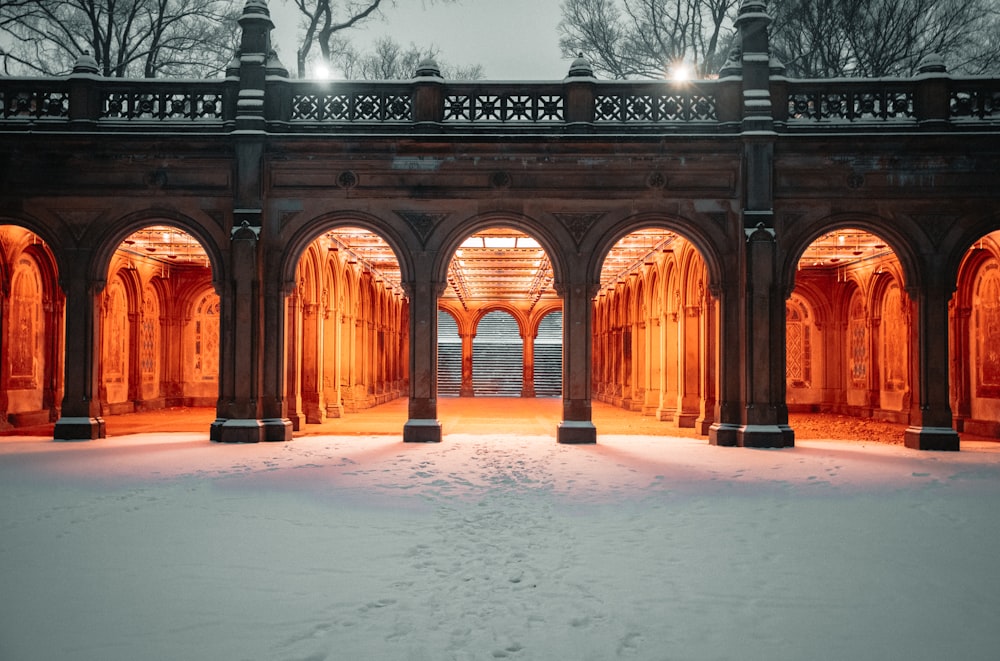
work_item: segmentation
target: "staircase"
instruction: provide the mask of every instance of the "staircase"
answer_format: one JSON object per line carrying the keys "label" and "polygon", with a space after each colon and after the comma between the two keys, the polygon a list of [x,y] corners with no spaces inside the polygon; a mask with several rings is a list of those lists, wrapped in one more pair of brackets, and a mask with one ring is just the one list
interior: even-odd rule
{"label": "staircase", "polygon": [[[508,313],[490,312],[480,321],[473,343],[473,388],[475,396],[490,397],[519,397],[521,393],[523,370],[523,347],[516,322]],[[562,375],[562,314],[557,312],[547,315],[542,321],[535,343],[534,389],[537,397],[557,397],[561,395]],[[448,313],[440,311],[438,321],[438,396],[459,396],[461,387],[461,342],[454,319]]]}

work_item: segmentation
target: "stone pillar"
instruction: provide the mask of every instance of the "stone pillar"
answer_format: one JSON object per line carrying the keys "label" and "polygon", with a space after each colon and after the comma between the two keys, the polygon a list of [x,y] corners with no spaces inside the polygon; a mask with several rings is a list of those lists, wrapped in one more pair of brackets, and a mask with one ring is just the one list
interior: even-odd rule
{"label": "stone pillar", "polygon": [[[915,310],[916,333],[911,333],[911,373],[916,386],[916,395],[911,406],[910,423],[904,434],[905,445],[910,448],[924,450],[959,451],[959,437],[952,427],[952,413],[949,404],[948,335],[948,303],[954,288],[934,281],[908,290]],[[933,269],[925,269],[925,273],[933,273]]]}
{"label": "stone pillar", "polygon": [[596,428],[592,421],[591,404],[591,368],[592,341],[591,334],[593,296],[596,292],[583,282],[574,282],[557,286],[563,300],[564,319],[563,332],[563,419],[557,427],[557,439],[558,443],[579,444],[596,442]]}
{"label": "stone pillar", "polygon": [[960,432],[964,430],[965,421],[971,418],[971,384],[969,358],[970,354],[970,330],[971,308],[966,306],[952,308],[952,318],[949,337],[950,341],[951,370],[950,374],[951,388],[953,393],[952,400],[954,405],[953,416],[953,422],[955,430]]}
{"label": "stone pillar", "polygon": [[700,307],[696,305],[684,305],[680,314],[678,331],[679,345],[678,351],[679,361],[679,379],[677,409],[675,421],[679,428],[693,428],[700,411],[700,378],[701,363],[700,358],[701,346]]}
{"label": "stone pillar", "polygon": [[655,416],[660,421],[674,421],[678,393],[677,383],[679,365],[677,352],[678,346],[677,334],[678,330],[678,312],[665,312],[662,317],[661,328],[661,347],[662,363],[660,393],[660,404]]}
{"label": "stone pillar", "polygon": [[0,430],[10,429],[11,425],[8,419],[9,400],[8,396],[10,377],[10,371],[7,367],[10,363],[9,353],[10,337],[10,298],[6,293],[10,282],[0,282],[0,367],[4,368],[0,370]]}
{"label": "stone pillar", "polygon": [[717,348],[717,329],[715,321],[716,316],[715,311],[716,302],[710,294],[706,293],[704,299],[701,328],[702,366],[700,377],[702,393],[699,416],[695,423],[695,428],[700,435],[708,435],[714,418],[716,399],[717,366],[716,362]]}
{"label": "stone pillar", "polygon": [[99,355],[97,301],[103,282],[90,282],[87,276],[91,253],[80,251],[66,254],[67,273],[60,273],[60,285],[66,296],[66,322],[65,355],[73,358],[64,362],[65,376],[61,415],[54,427],[54,440],[91,440],[105,437],[106,432],[97,397]]}
{"label": "stone pillar", "polygon": [[343,417],[344,410],[342,402],[341,375],[342,364],[341,357],[341,344],[342,340],[341,323],[341,314],[335,303],[331,303],[332,308],[325,313],[324,332],[324,357],[325,361],[324,374],[324,385],[326,414],[327,418],[339,418]]}
{"label": "stone pillar", "polygon": [[532,398],[536,396],[534,385],[534,343],[536,335],[530,332],[522,335],[523,349],[523,359],[522,380],[521,397]]}
{"label": "stone pillar", "polygon": [[284,395],[285,328],[284,321],[286,316],[285,293],[277,263],[281,252],[272,250],[270,264],[266,270],[263,285],[263,323],[261,353],[262,370],[261,379],[261,411],[264,441],[288,441],[292,439],[292,423],[287,417]]}
{"label": "stone pillar", "polygon": [[745,377],[744,398],[745,406],[740,429],[737,434],[737,444],[746,447],[793,447],[794,435],[787,423],[788,417],[785,401],[785,300],[775,281],[776,263],[776,245],[773,231],[759,223],[757,230],[749,231],[746,246],[747,261],[744,286],[746,311],[742,366]]}
{"label": "stone pillar", "polygon": [[438,299],[447,283],[436,283],[425,279],[404,284],[410,300],[410,349],[409,354],[410,376],[408,418],[403,430],[403,442],[440,442],[442,435],[441,423],[437,418],[437,325]]}
{"label": "stone pillar", "polygon": [[302,355],[301,374],[302,383],[301,392],[303,411],[306,423],[319,424],[325,421],[325,407],[322,394],[322,337],[323,333],[319,305],[313,301],[302,305],[301,355]]}
{"label": "stone pillar", "polygon": [[[744,373],[741,362],[744,337],[745,313],[741,288],[743,278],[724,279],[718,291],[713,291],[713,297],[718,300],[718,389],[713,422],[709,428],[709,444],[723,446],[737,446],[737,437],[742,423]],[[742,253],[733,256],[736,272],[730,275],[737,276],[746,268]]]}
{"label": "stone pillar", "polygon": [[657,317],[652,316],[647,319],[646,325],[647,331],[645,335],[645,349],[647,358],[646,365],[646,387],[642,414],[648,416],[655,416],[660,403],[662,362],[662,358],[660,349],[661,323]]}
{"label": "stone pillar", "polygon": [[263,339],[260,264],[258,252],[259,225],[251,225],[245,218],[240,227],[233,228],[230,248],[231,277],[221,296],[220,305],[220,398],[217,410],[217,420],[212,424],[211,439],[220,442],[258,442],[264,440],[261,403],[262,343]]}
{"label": "stone pillar", "polygon": [[461,372],[460,397],[474,397],[473,372],[473,341],[475,336],[475,332],[460,332],[461,344]]}
{"label": "stone pillar", "polygon": [[299,431],[305,421],[301,412],[302,408],[301,395],[302,335],[300,297],[294,286],[286,301],[286,337],[287,341],[286,358],[286,392],[285,396],[286,406],[286,416],[291,422],[293,431]]}

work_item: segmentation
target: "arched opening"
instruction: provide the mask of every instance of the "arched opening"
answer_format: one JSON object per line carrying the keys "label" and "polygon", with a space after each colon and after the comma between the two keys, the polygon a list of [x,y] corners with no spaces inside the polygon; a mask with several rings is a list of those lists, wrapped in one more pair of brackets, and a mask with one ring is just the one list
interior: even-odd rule
{"label": "arched opening", "polygon": [[534,344],[534,371],[533,376],[535,397],[557,397],[561,396],[562,360],[563,317],[561,310],[554,310],[545,314],[539,322]]}
{"label": "arched opening", "polygon": [[438,396],[459,396],[462,383],[462,341],[456,321],[452,314],[444,310],[438,310]]}
{"label": "arched opening", "polygon": [[900,423],[908,423],[913,387],[910,356],[911,336],[914,332],[910,299],[904,288],[903,270],[897,257],[884,238],[860,228],[846,227],[821,235],[809,245],[799,259],[794,291],[786,302],[786,399],[790,413],[833,413]]}
{"label": "arched opening", "polygon": [[205,249],[195,237],[174,226],[157,224],[143,227],[124,238],[111,257],[105,286],[99,297],[98,321],[100,350],[99,357],[98,390],[103,414],[113,415],[175,407],[204,408],[205,421],[210,421],[219,390],[219,363],[220,329],[219,298],[213,286],[212,267]]}
{"label": "arched opening", "polygon": [[[461,366],[458,394],[465,396],[495,396],[536,397],[536,335],[539,323],[554,312],[561,318],[561,300],[553,288],[553,271],[549,257],[539,241],[520,230],[508,227],[490,227],[478,231],[465,238],[456,250],[448,266],[447,285],[439,301],[439,309],[448,313],[439,315],[438,346],[439,367],[453,369],[455,362]],[[561,323],[555,338],[551,319],[547,324],[543,350],[546,369],[543,376],[546,397],[561,393],[561,372],[555,380],[551,370],[553,350],[561,354]],[[439,373],[438,395],[454,394],[452,379],[454,371],[447,374]],[[457,361],[450,353],[457,350],[461,352]]]}
{"label": "arched opening", "polygon": [[960,264],[956,286],[949,309],[949,334],[951,359],[950,402],[956,431],[983,436],[1000,437],[1000,231],[995,231],[982,237],[967,250]]}
{"label": "arched opening", "polygon": [[64,295],[57,285],[57,268],[51,248],[34,233],[20,226],[0,225],[0,429],[22,428],[49,424],[57,418],[63,391],[63,361]]}
{"label": "arched opening", "polygon": [[615,243],[604,259],[594,310],[592,390],[596,399],[618,407],[648,415],[706,434],[713,420],[717,336],[716,303],[708,293],[708,276],[704,258],[691,242],[674,232],[661,228],[649,228],[632,232]]}
{"label": "arched opening", "polygon": [[502,310],[492,310],[479,319],[473,343],[473,391],[476,396],[494,396],[517,397],[522,394],[524,368],[523,343],[516,320],[510,313]]}
{"label": "arched opening", "polygon": [[319,424],[399,399],[407,393],[408,337],[408,302],[401,285],[399,262],[391,246],[377,233],[360,226],[339,226],[323,233],[306,246],[299,259],[295,273],[295,285],[286,298],[286,351],[288,416],[296,432],[308,424]]}

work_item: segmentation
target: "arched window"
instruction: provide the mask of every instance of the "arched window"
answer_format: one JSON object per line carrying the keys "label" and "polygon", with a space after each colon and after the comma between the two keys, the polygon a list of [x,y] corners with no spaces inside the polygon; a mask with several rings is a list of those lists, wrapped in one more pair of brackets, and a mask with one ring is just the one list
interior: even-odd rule
{"label": "arched window", "polygon": [[219,297],[212,292],[201,297],[195,308],[194,321],[194,375],[196,380],[216,380],[218,372],[219,346]]}
{"label": "arched window", "polygon": [[812,377],[812,319],[808,307],[804,301],[794,295],[786,305],[786,379],[789,386],[796,388],[809,388]]}
{"label": "arched window", "polygon": [[851,299],[849,310],[849,333],[848,358],[850,370],[851,387],[857,389],[867,389],[867,365],[868,361],[867,342],[867,323],[864,302],[861,292],[855,291]]}
{"label": "arched window", "polygon": [[144,383],[152,383],[156,381],[158,364],[157,353],[160,343],[160,327],[159,323],[160,311],[158,296],[155,290],[151,287],[147,286],[144,290],[140,328],[140,345],[139,354],[141,378]]}
{"label": "arched window", "polygon": [[104,348],[105,354],[103,364],[104,378],[107,383],[124,383],[128,364],[128,311],[126,294],[124,286],[120,280],[116,278],[107,285],[105,296],[104,317],[102,321],[102,327],[104,331]]}
{"label": "arched window", "polygon": [[11,289],[10,323],[10,387],[14,389],[33,389],[37,387],[40,367],[39,362],[43,353],[42,285],[38,265],[30,256],[24,255],[18,261],[13,274]]}
{"label": "arched window", "polygon": [[904,308],[905,302],[898,284],[893,283],[887,290],[883,300],[881,328],[882,351],[884,368],[883,373],[883,389],[889,391],[905,391],[907,380],[908,340],[909,334],[906,311]]}
{"label": "arched window", "polygon": [[973,302],[976,350],[976,395],[982,397],[1000,397],[1000,270],[996,261],[990,261],[979,270]]}

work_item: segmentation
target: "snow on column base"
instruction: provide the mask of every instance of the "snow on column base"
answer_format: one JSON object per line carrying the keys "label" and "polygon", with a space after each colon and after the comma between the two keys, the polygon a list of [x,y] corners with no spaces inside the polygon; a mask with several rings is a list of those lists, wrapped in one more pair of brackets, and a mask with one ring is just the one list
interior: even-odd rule
{"label": "snow on column base", "polygon": [[563,421],[559,423],[557,430],[557,442],[561,444],[592,444],[596,443],[596,428],[592,421]]}
{"label": "snow on column base", "polygon": [[218,419],[212,424],[210,436],[212,441],[223,443],[256,443],[265,440],[265,430],[262,421],[258,419]]}
{"label": "snow on column base", "polygon": [[54,424],[53,439],[58,441],[75,440],[92,440],[106,437],[105,421],[99,417],[92,418],[88,417],[62,417]]}
{"label": "snow on column base", "polygon": [[708,430],[709,442],[712,445],[727,447],[735,447],[737,444],[737,438],[740,426],[730,423],[712,423]]}
{"label": "snow on column base", "polygon": [[439,421],[435,419],[410,419],[404,424],[403,435],[404,442],[428,443],[434,443],[442,441],[442,427]]}
{"label": "snow on column base", "polygon": [[271,418],[262,420],[264,431],[264,436],[263,440],[267,442],[282,442],[291,441],[293,437],[293,429],[291,420],[284,418]]}
{"label": "snow on column base", "polygon": [[736,439],[738,447],[761,448],[787,448],[794,447],[794,433],[789,425],[744,425],[739,428]]}
{"label": "snow on column base", "polygon": [[911,426],[904,431],[904,443],[907,448],[931,451],[960,451],[960,441],[958,433],[950,427],[921,427]]}

